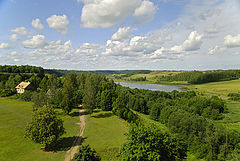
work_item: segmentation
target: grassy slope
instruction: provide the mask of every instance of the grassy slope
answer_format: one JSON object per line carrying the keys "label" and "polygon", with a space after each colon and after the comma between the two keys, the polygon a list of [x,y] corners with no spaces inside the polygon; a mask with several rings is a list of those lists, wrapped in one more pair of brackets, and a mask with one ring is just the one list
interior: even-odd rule
{"label": "grassy slope", "polygon": [[228,81],[215,82],[203,84],[195,85],[187,85],[186,87],[190,88],[191,89],[196,90],[203,93],[211,95],[218,95],[224,98],[227,98],[227,95],[230,93],[236,93],[240,92],[240,79],[236,80]]}
{"label": "grassy slope", "polygon": [[[147,81],[143,81],[140,83],[155,83],[157,82],[159,77],[171,75],[174,75],[180,73],[179,71],[153,71],[147,74],[135,74],[127,77],[123,77],[120,79],[115,79],[114,75],[115,76],[121,76],[125,74],[116,74],[108,75],[107,77],[111,79],[114,79],[115,81],[132,82],[136,82],[136,81],[131,81],[131,79],[135,79],[141,77],[146,77]],[[176,82],[171,83],[167,82],[163,82],[169,84],[175,84]],[[137,81],[137,83],[138,82],[140,81]]]}
{"label": "grassy slope", "polygon": [[119,147],[125,142],[126,137],[124,134],[128,132],[127,124],[124,120],[120,119],[116,116],[112,115],[112,113],[110,112],[96,111],[98,112],[94,112],[91,116],[89,114],[88,116],[86,128],[84,134],[84,144],[89,144],[92,148],[96,150],[98,154],[102,159],[104,161],[114,161],[118,160],[117,156],[119,151]]}
{"label": "grassy slope", "polygon": [[[41,145],[32,142],[24,137],[24,129],[27,123],[27,122],[31,120],[32,110],[32,103],[28,103],[7,98],[0,98],[0,160],[9,161],[27,161],[31,160],[38,161],[49,161],[64,160],[65,152],[66,154],[66,149],[61,151],[55,152],[45,152],[41,149]],[[63,138],[76,136],[79,132],[79,126],[75,123],[80,121],[78,117],[61,116],[64,120],[64,126],[67,132],[63,137]]]}

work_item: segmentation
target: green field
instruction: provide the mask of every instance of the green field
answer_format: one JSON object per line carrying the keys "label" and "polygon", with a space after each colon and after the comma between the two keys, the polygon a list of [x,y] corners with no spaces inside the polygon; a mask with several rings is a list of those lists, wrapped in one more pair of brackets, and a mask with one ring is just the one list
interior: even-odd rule
{"label": "green field", "polygon": [[[60,114],[64,121],[64,125],[67,133],[62,137],[61,144],[60,148],[55,152],[46,152],[41,149],[41,145],[33,143],[28,139],[24,138],[24,130],[27,122],[31,120],[32,110],[32,103],[28,103],[8,98],[4,98],[0,97],[0,160],[3,161],[33,161],[31,160],[38,161],[57,161],[64,160],[64,157],[67,150],[71,146],[72,142],[75,137],[79,132],[79,125],[75,124],[80,121],[78,116],[70,117],[72,116],[65,116]],[[72,111],[76,113],[76,110]]]}
{"label": "green field", "polygon": [[193,90],[199,91],[201,93],[212,95],[217,95],[226,98],[229,93],[236,93],[240,92],[240,79],[235,80],[227,81],[215,82],[202,84],[196,85],[188,85],[184,86],[186,87]]}
{"label": "green field", "polygon": [[[161,77],[166,76],[174,75],[182,72],[180,71],[153,71],[147,74],[135,74],[131,75],[121,74],[115,74],[107,75],[107,77],[114,80],[115,81],[131,82],[135,82],[137,81],[132,81],[132,79],[134,79],[142,77],[146,77],[146,81],[142,81],[142,83],[157,83]],[[162,83],[169,84],[178,84],[178,83],[182,84],[186,84],[186,82],[164,82]],[[117,78],[121,76],[121,79]],[[139,82],[138,80],[137,82]]]}
{"label": "green field", "polygon": [[84,144],[89,144],[92,148],[96,150],[98,154],[102,159],[104,161],[115,161],[120,159],[117,156],[119,151],[119,147],[125,142],[126,137],[124,134],[128,132],[127,124],[124,120],[120,119],[116,116],[112,114],[112,112],[95,111],[92,115],[88,115],[86,127],[84,134]]}

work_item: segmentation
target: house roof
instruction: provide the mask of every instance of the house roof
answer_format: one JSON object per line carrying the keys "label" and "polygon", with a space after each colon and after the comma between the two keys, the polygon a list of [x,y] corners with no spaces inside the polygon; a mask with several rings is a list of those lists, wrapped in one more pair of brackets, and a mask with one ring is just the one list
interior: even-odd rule
{"label": "house roof", "polygon": [[31,82],[21,82],[20,84],[15,87],[16,88],[21,88],[25,89],[30,83]]}

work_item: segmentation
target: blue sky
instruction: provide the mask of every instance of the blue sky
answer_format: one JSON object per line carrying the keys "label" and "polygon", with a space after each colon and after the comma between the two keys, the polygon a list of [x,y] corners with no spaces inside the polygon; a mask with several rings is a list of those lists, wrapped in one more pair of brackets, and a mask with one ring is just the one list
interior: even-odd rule
{"label": "blue sky", "polygon": [[214,0],[210,1],[206,0],[199,1],[195,0],[121,0],[50,0],[0,0],[0,64],[4,64],[21,65],[26,64],[40,66],[47,68],[86,70],[107,69],[141,69],[164,70],[196,70],[219,69],[233,69],[240,68],[240,0]]}

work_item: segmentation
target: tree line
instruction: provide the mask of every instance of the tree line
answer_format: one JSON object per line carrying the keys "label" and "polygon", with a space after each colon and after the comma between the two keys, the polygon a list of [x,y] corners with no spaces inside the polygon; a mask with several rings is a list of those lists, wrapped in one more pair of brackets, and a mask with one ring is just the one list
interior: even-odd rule
{"label": "tree line", "polygon": [[13,65],[0,65],[0,72],[3,73],[34,73],[38,74],[42,76],[44,73],[44,69],[41,67],[32,66],[26,65],[19,66]]}
{"label": "tree line", "polygon": [[174,75],[168,76],[164,76],[158,79],[160,80],[157,81],[186,81],[191,84],[198,84],[212,82],[223,81],[232,80],[240,78],[240,70],[220,70],[218,71],[187,71],[179,73]]}

